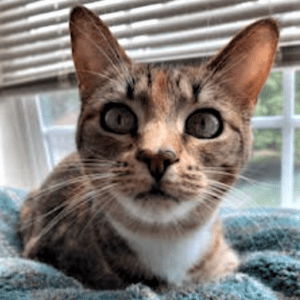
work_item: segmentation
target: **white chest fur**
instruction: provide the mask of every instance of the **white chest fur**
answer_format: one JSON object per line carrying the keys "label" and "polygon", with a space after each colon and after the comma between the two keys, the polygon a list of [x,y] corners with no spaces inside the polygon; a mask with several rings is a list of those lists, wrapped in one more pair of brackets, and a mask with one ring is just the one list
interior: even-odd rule
{"label": "white chest fur", "polygon": [[129,244],[138,254],[143,263],[151,269],[153,273],[165,279],[169,282],[180,286],[184,281],[188,280],[187,272],[194,264],[200,260],[208,249],[212,238],[212,228],[213,220],[210,220],[205,226],[189,235],[179,239],[153,238],[141,236],[133,233],[122,227],[118,224],[114,224],[119,234],[125,238]]}

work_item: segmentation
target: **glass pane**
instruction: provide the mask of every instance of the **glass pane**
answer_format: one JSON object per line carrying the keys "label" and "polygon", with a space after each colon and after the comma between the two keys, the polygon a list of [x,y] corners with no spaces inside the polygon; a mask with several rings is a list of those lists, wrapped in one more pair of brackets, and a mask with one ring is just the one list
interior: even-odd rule
{"label": "glass pane", "polygon": [[[79,114],[80,106],[79,96],[77,90],[70,90],[66,91],[61,91],[39,95],[39,100],[41,111],[41,122],[46,129],[54,126],[60,130],[50,131],[50,135],[43,136],[47,146],[50,159],[53,165],[57,164],[64,157],[75,150],[75,126]],[[74,132],[64,128],[69,125],[74,125]]]}
{"label": "glass pane", "polygon": [[296,79],[296,90],[295,111],[296,114],[300,114],[300,72],[297,72]]}
{"label": "glass pane", "polygon": [[281,180],[281,157],[282,141],[281,130],[277,129],[259,129],[254,131],[254,144],[252,156],[246,168],[243,172],[234,189],[233,192],[228,195],[228,200],[224,203],[228,206],[238,208],[263,207],[276,207],[280,206],[281,198],[280,188]]}
{"label": "glass pane", "polygon": [[300,129],[296,129],[295,132],[295,156],[294,175],[294,197],[297,204],[300,204]]}
{"label": "glass pane", "polygon": [[53,163],[55,164],[59,163],[62,159],[70,153],[74,151],[75,151],[75,132],[74,134],[60,135],[54,135],[50,136],[49,141],[49,146],[51,153]]}
{"label": "glass pane", "polygon": [[51,93],[43,94],[39,96],[41,107],[43,125],[46,127],[56,125],[72,125],[76,124],[77,119],[79,112],[80,106],[78,92],[75,90],[66,91]]}
{"label": "glass pane", "polygon": [[280,72],[273,72],[270,76],[264,88],[259,97],[259,99],[257,107],[254,115],[257,116],[268,116],[281,115],[282,113],[282,73]]}

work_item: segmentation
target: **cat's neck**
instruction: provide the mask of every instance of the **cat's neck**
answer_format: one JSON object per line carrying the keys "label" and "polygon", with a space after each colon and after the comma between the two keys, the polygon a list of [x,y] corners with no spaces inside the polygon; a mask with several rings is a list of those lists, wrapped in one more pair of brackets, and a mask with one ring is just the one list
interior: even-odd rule
{"label": "cat's neck", "polygon": [[136,251],[141,262],[146,268],[151,270],[155,274],[165,279],[170,283],[180,285],[189,280],[189,270],[206,255],[210,248],[216,232],[214,228],[217,216],[217,214],[213,214],[206,224],[195,229],[184,235],[175,237],[176,236],[167,237],[143,235],[131,231],[115,221],[112,221],[113,226],[118,233],[125,239],[130,247]]}

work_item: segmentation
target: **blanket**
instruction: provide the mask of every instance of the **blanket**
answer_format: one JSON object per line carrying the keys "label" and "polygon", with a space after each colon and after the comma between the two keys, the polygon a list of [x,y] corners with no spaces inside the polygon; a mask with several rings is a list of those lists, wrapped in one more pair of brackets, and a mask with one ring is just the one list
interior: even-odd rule
{"label": "blanket", "polygon": [[12,300],[21,299],[33,300],[37,299],[62,300],[66,299],[87,300],[125,300],[129,299],[144,300],[228,300],[265,300],[300,299],[300,212],[291,210],[278,209],[240,210],[225,209],[220,212],[224,222],[224,228],[227,241],[239,253],[242,262],[237,272],[221,280],[200,285],[195,290],[188,292],[180,289],[168,291],[164,293],[156,293],[148,287],[141,284],[132,285],[124,290],[116,291],[97,291],[86,289],[75,279],[67,276],[50,265],[21,258],[21,244],[16,234],[16,227],[21,199],[26,195],[21,191],[1,188],[0,193],[0,299]]}

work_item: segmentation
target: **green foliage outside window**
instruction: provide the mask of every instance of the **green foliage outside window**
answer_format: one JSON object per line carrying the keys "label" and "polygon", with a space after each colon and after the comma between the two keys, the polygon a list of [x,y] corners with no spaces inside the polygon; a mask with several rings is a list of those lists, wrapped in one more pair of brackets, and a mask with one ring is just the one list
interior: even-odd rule
{"label": "green foliage outside window", "polygon": [[280,72],[275,72],[273,73],[272,73],[267,82],[263,90],[260,95],[257,108],[256,109],[254,116],[270,116],[281,115],[283,110],[282,109],[282,96],[283,98],[282,89],[282,73]]}
{"label": "green foliage outside window", "polygon": [[296,88],[296,97],[295,110],[296,114],[300,114],[300,72],[297,73]]}
{"label": "green foliage outside window", "polygon": [[[271,75],[259,98],[258,106],[255,112],[255,116],[269,116],[282,115],[282,77],[282,73],[278,72],[271,73]],[[254,130],[254,139],[255,141],[254,150],[258,151],[263,150],[273,151],[279,153],[280,153],[282,146],[282,135],[280,130],[268,129],[264,130]],[[295,150],[296,164],[299,165],[300,163],[300,131],[296,129],[295,136]],[[300,114],[300,74],[297,74],[296,105],[296,113]]]}

